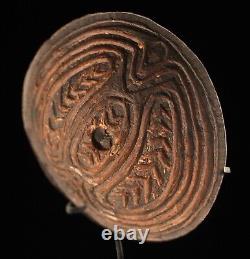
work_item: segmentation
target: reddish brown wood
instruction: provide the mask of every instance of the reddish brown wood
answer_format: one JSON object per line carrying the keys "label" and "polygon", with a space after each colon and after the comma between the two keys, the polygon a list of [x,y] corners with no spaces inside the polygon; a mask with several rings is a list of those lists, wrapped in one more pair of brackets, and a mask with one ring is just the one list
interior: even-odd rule
{"label": "reddish brown wood", "polygon": [[103,226],[111,228],[116,224],[125,229],[133,227],[150,228],[148,240],[155,241],[169,240],[184,235],[196,227],[208,213],[216,197],[223,177],[226,155],[225,129],[220,105],[212,83],[205,69],[199,60],[183,42],[170,32],[148,19],[137,15],[125,13],[100,13],[83,17],[68,24],[53,35],[40,49],[32,62],[25,79],[23,101],[23,115],[25,127],[33,148],[47,176],[77,207],[85,207],[84,213]]}

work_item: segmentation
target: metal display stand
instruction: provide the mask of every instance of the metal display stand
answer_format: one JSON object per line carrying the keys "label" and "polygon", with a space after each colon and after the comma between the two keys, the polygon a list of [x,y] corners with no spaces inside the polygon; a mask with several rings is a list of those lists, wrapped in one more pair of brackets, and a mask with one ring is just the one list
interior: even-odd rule
{"label": "metal display stand", "polygon": [[[71,202],[68,202],[65,209],[66,213],[70,215],[77,214],[82,214],[82,210],[83,211],[85,207],[78,207],[74,206]],[[124,255],[122,241],[120,240],[114,240],[115,244],[116,253],[117,257],[117,259],[124,259]]]}

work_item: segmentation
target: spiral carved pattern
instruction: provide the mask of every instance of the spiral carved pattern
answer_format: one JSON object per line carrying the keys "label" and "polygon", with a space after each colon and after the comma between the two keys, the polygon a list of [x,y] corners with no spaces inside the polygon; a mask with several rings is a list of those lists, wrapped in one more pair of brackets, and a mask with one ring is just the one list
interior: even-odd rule
{"label": "spiral carved pattern", "polygon": [[225,137],[223,120],[217,96],[205,70],[193,53],[176,37],[148,19],[131,14],[119,13],[106,13],[87,16],[71,23],[60,30],[42,47],[33,61],[26,77],[24,89],[24,117],[25,127],[40,162],[49,178],[71,200],[78,206],[86,206],[85,213],[102,225],[112,228],[113,224],[117,224],[126,229],[133,227],[150,228],[149,240],[169,240],[185,234],[198,225],[207,214],[217,194],[223,176],[222,172],[225,161]]}

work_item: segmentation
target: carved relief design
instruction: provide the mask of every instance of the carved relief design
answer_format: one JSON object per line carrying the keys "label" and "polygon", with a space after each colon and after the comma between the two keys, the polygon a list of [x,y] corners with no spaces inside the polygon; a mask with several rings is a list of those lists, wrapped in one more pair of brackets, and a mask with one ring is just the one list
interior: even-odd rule
{"label": "carved relief design", "polygon": [[150,22],[140,21],[131,23],[126,19],[107,20],[104,14],[104,18],[92,23],[82,20],[81,25],[72,23],[71,30],[62,31],[51,40],[53,44],[40,52],[41,58],[34,74],[26,84],[26,88],[30,87],[31,91],[27,93],[31,101],[26,113],[33,113],[28,119],[35,150],[45,166],[47,172],[56,184],[76,205],[87,204],[86,213],[102,224],[109,227],[113,224],[119,224],[127,229],[131,226],[150,227],[150,240],[170,239],[185,232],[185,226],[198,216],[202,206],[207,204],[213,195],[213,191],[219,178],[218,166],[219,142],[218,135],[224,135],[218,129],[218,117],[208,97],[211,93],[207,90],[210,86],[205,87],[199,76],[182,54],[174,39],[165,32],[162,35],[150,28]]}

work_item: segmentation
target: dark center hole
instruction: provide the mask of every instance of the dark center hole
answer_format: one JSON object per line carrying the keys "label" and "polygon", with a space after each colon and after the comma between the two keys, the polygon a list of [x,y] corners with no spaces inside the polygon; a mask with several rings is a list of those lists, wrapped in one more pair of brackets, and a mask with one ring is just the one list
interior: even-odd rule
{"label": "dark center hole", "polygon": [[112,138],[110,134],[104,128],[100,127],[97,127],[92,133],[92,140],[93,144],[97,149],[102,150],[109,150],[111,148],[112,144]]}

